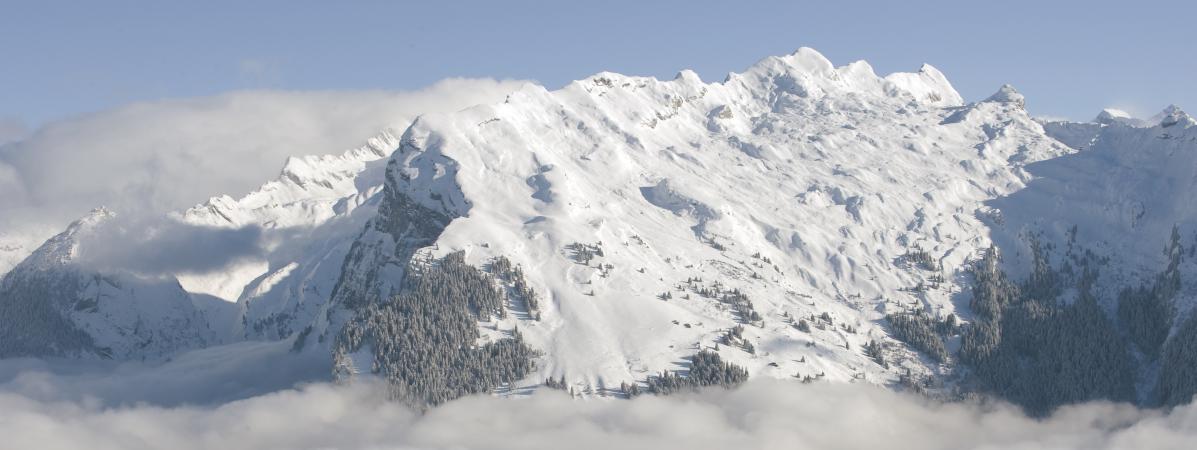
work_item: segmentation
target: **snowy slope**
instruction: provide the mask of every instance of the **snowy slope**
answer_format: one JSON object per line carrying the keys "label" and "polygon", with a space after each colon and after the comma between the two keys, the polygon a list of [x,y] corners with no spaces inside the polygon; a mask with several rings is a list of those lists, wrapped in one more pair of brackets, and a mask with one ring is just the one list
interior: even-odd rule
{"label": "snowy slope", "polygon": [[[424,116],[407,130],[389,164],[384,206],[356,243],[333,301],[373,300],[394,291],[406,257],[421,248],[435,256],[462,249],[471,263],[481,266],[501,255],[522,266],[544,301],[542,321],[516,315],[500,323],[483,323],[483,330],[519,328],[530,345],[546,353],[530,383],[562,375],[581,388],[611,387],[671,368],[701,348],[710,348],[738,319],[725,305],[694,292],[702,288],[738,289],[747,294],[765,321],[746,330],[756,355],[725,345],[719,350],[723,358],[746,366],[754,376],[824,375],[831,380],[893,381],[904,368],[926,371],[925,362],[887,338],[881,323],[884,314],[918,306],[943,315],[954,311],[960,269],[990,243],[978,210],[985,201],[1021,189],[1029,178],[1022,166],[1073,151],[1047,136],[1023,108],[1023,97],[1008,85],[986,101],[965,105],[938,70],[926,65],[919,72],[878,77],[864,61],[836,68],[816,51],[804,48],[789,56],[768,58],[720,83],[705,83],[688,70],[669,81],[602,73],[551,92],[534,85],[512,94],[504,104],[481,106],[454,114]],[[898,363],[886,370],[863,355],[860,348],[872,338],[888,343],[887,358]],[[809,333],[796,330],[790,318],[829,313],[835,324]],[[942,273],[911,265],[902,257],[915,248],[927,250],[943,265]],[[588,265],[576,262],[569,245],[601,243],[603,254]],[[938,274],[948,279],[936,289],[914,290],[915,285],[931,285]],[[694,277],[703,281],[678,290]]]}

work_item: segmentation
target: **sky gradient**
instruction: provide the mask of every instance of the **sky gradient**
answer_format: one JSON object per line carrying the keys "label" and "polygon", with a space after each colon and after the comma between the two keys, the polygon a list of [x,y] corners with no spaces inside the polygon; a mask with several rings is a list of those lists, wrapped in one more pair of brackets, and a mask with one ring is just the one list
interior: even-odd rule
{"label": "sky gradient", "polygon": [[968,2],[964,1],[848,2],[699,1],[505,2],[313,2],[305,1],[111,2],[3,1],[0,30],[0,126],[31,128],[59,119],[139,101],[201,96],[246,89],[321,90],[414,89],[448,77],[486,77],[536,80],[552,88],[603,70],[668,78],[684,67],[694,69],[707,81],[721,80],[728,71],[740,71],[765,56],[789,53],[801,46],[814,47],[838,65],[865,58],[880,73],[915,70],[925,61],[941,69],[968,101],[983,98],[1008,82],[1026,94],[1033,114],[1089,120],[1103,107],[1117,107],[1148,116],[1170,103],[1197,108],[1197,59],[1192,50],[1197,6],[1190,2],[1156,1],[1141,7],[1129,2]]}

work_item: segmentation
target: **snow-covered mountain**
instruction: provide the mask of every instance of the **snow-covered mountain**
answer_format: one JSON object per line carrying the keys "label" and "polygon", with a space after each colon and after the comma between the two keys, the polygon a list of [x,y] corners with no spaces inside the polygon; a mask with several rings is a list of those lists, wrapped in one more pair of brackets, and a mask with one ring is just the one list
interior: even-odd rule
{"label": "snow-covered mountain", "polygon": [[[982,202],[1025,186],[1024,164],[1068,153],[1070,149],[1049,138],[1024,110],[1021,96],[1008,85],[986,101],[965,105],[940,73],[928,65],[918,72],[879,77],[863,61],[837,68],[813,50],[803,49],[791,55],[768,59],[720,83],[705,83],[688,71],[669,81],[601,73],[552,93],[534,85],[511,95],[504,104],[480,106],[455,114],[422,117],[405,133],[388,169],[387,199],[393,201],[358,240],[362,256],[348,260],[336,302],[391,292],[401,275],[380,271],[384,267],[403,267],[402,258],[411,251],[412,228],[381,226],[407,210],[426,218],[430,212],[451,219],[442,231],[433,223],[420,227],[416,247],[430,245],[434,256],[464,249],[467,261],[480,267],[501,256],[523,267],[543,301],[543,320],[527,321],[516,315],[483,328],[519,329],[530,345],[547,353],[532,381],[562,376],[581,387],[609,387],[644,379],[704,348],[711,348],[740,323],[755,354],[724,344],[719,354],[758,376],[784,377],[819,375],[831,380],[895,381],[904,370],[928,371],[926,362],[897,345],[887,345],[888,370],[872,361],[860,351],[871,339],[887,343],[883,315],[917,306],[939,314],[953,313],[956,284],[945,282],[989,244],[985,227],[975,212]],[[742,292],[763,320],[747,320],[715,292]],[[576,244],[595,245],[603,255],[585,264],[578,263]],[[935,263],[926,268],[907,260],[918,249],[930,253]],[[798,319],[809,322],[810,331],[798,330]]]}
{"label": "snow-covered mountain", "polygon": [[167,357],[184,350],[251,339],[282,339],[292,334],[293,322],[310,323],[316,310],[327,301],[349,244],[364,222],[365,211],[374,208],[369,199],[381,190],[381,162],[397,144],[391,132],[385,130],[362,147],[337,155],[290,158],[278,179],[239,199],[221,196],[164,219],[167,223],[200,229],[228,229],[261,228],[270,242],[266,253],[206,273],[144,274],[79,262],[81,244],[110,238],[110,232],[95,238],[97,229],[110,224],[117,214],[102,207],[69,226],[6,274],[0,292],[11,311],[32,311],[16,317],[34,316],[37,320],[4,330],[41,337],[7,350],[4,356],[53,355],[135,359]]}
{"label": "snow-covered mountain", "polygon": [[196,275],[180,275],[181,281],[189,291],[208,293],[238,304],[240,311],[237,322],[232,325],[234,339],[282,339],[312,322],[317,311],[327,303],[352,240],[377,206],[375,198],[382,189],[384,160],[399,143],[389,129],[369,140],[365,146],[337,155],[300,157],[288,160],[279,178],[240,199],[223,196],[213,198],[178,215],[178,220],[197,226],[236,228],[251,226],[268,230],[272,238],[268,253],[254,260],[240,263],[228,270]]}
{"label": "snow-covered mountain", "polygon": [[[1041,122],[1028,115],[1023,96],[1007,85],[985,100],[967,104],[935,67],[878,77],[865,61],[835,67],[819,53],[805,47],[790,55],[768,58],[720,82],[705,82],[688,70],[669,80],[601,73],[554,91],[530,84],[498,104],[423,116],[401,133],[386,131],[361,148],[338,155],[292,159],[279,179],[242,198],[218,197],[167,219],[197,228],[263,230],[264,253],[203,274],[182,273],[150,282],[73,267],[67,250],[91,218],[49,242],[5,277],[0,296],[6,304],[55,304],[39,320],[73,324],[53,347],[32,347],[23,354],[81,354],[103,347],[119,358],[157,357],[192,348],[245,340],[294,340],[296,352],[330,352],[341,375],[373,373],[395,378],[388,368],[414,350],[463,340],[490,357],[432,358],[430,364],[502,365],[528,354],[502,343],[516,342],[540,354],[528,365],[503,366],[502,375],[447,389],[503,388],[506,393],[543,383],[598,395],[650,384],[663,371],[699,367],[695,354],[712,354],[759,377],[898,384],[925,378],[932,387],[959,382],[959,334],[952,324],[941,339],[950,351],[935,356],[896,330],[893,317],[905,315],[973,322],[971,268],[993,244],[1002,250],[1011,278],[1023,277],[1031,268],[1029,234],[1062,245],[1078,238],[1118,268],[1100,280],[1107,289],[1148,282],[1158,273],[1172,225],[1191,235],[1196,229],[1184,202],[1192,190],[1193,119],[1175,107],[1146,122],[1107,110],[1092,123]],[[121,292],[115,319],[80,319],[92,281]],[[445,336],[386,337],[418,330],[455,330]],[[428,317],[411,315],[409,301],[431,303]],[[436,310],[460,300],[471,317]],[[473,336],[457,334],[462,320],[477,321]],[[1119,299],[1112,294],[1101,301],[1112,311]],[[155,336],[143,353],[135,348]]]}
{"label": "snow-covered mountain", "polygon": [[0,357],[31,356],[97,357],[127,359],[155,359],[221,342],[211,325],[226,306],[215,300],[186,292],[175,279],[147,277],[122,271],[100,270],[76,263],[80,245],[89,239],[115,215],[110,211],[98,208],[49,240],[9,272],[0,284],[4,325],[0,330],[5,345],[0,348]]}

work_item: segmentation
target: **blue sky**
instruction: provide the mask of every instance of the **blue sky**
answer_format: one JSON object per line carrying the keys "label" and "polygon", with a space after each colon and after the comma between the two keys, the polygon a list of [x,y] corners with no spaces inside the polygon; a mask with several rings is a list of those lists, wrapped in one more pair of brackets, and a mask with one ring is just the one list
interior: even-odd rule
{"label": "blue sky", "polygon": [[541,2],[530,1],[392,2],[220,1],[191,2],[151,1],[64,2],[3,0],[0,22],[0,119],[29,126],[138,101],[209,95],[239,89],[337,90],[417,88],[447,77],[532,78],[552,88],[602,70],[669,78],[682,68],[694,68],[705,80],[721,80],[728,71],[740,71],[758,59],[810,45],[839,65],[865,58],[881,73],[916,69],[925,61],[943,70],[967,100],[980,99],[1009,81],[1028,96],[1030,109],[1036,114],[1088,119],[1104,106],[1115,106],[1148,116],[1172,102],[1197,110],[1197,56],[1192,49],[1197,8],[1192,2],[1155,1],[1140,7],[1133,2],[930,1],[880,2],[665,1]]}

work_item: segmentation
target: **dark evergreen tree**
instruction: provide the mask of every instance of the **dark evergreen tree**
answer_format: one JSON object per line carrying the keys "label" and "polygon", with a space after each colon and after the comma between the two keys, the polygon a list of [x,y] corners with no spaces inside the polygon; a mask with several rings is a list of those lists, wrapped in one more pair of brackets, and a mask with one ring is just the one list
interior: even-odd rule
{"label": "dark evergreen tree", "polygon": [[1185,404],[1194,400],[1194,396],[1197,392],[1197,314],[1190,317],[1180,325],[1177,331],[1167,342],[1162,351],[1160,373],[1157,384],[1157,390],[1156,395],[1160,404],[1167,406],[1175,406]]}
{"label": "dark evergreen tree", "polygon": [[1165,252],[1168,262],[1164,271],[1158,275],[1151,286],[1140,286],[1136,288],[1125,288],[1120,292],[1117,312],[1120,324],[1125,328],[1132,341],[1141,352],[1153,360],[1157,358],[1171,327],[1174,313],[1173,299],[1181,286],[1181,280],[1179,268],[1183,253],[1178,228],[1174,226]]}
{"label": "dark evergreen tree", "polygon": [[864,347],[864,354],[883,367],[888,368],[889,364],[885,359],[882,347],[876,340],[870,340]]}
{"label": "dark evergreen tree", "polygon": [[464,253],[457,252],[409,272],[400,293],[387,302],[370,304],[359,310],[338,336],[334,349],[335,370],[343,372],[349,355],[364,349],[370,352],[372,363],[370,371],[382,375],[391,382],[393,394],[410,403],[421,406],[438,404],[469,394],[487,392],[499,385],[523,379],[533,368],[534,351],[525,344],[518,329],[512,331],[510,337],[478,346],[478,321],[504,314],[503,297],[491,276],[464,262]]}
{"label": "dark evergreen tree", "polygon": [[907,344],[938,362],[945,362],[948,356],[948,352],[944,343],[944,338],[954,331],[954,316],[952,316],[952,326],[947,326],[947,320],[942,321],[936,320],[921,310],[911,313],[904,313],[888,314],[886,318],[890,326],[893,337]]}
{"label": "dark evergreen tree", "polygon": [[974,270],[973,305],[978,319],[964,331],[960,356],[972,369],[971,373],[983,388],[1021,406],[1030,414],[1043,415],[1062,405],[1097,399],[1128,401],[1134,400],[1133,374],[1128,348],[1113,323],[1098,305],[1091,288],[1098,274],[1087,264],[1082,265],[1081,274],[1074,283],[1078,298],[1070,304],[1056,300],[1070,278],[1051,267],[1045,247],[1032,242],[1033,262],[1031,274],[1021,288],[1009,283],[997,267],[996,252],[989,251]]}
{"label": "dark evergreen tree", "polygon": [[706,386],[719,386],[727,388],[738,386],[748,379],[749,374],[746,369],[731,363],[724,362],[718,354],[709,350],[704,350],[688,358],[690,362],[688,373],[684,376],[677,372],[663,371],[660,375],[648,377],[647,383],[647,391],[654,394],[666,395],[682,391],[689,391]]}

